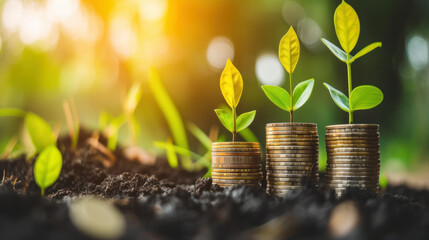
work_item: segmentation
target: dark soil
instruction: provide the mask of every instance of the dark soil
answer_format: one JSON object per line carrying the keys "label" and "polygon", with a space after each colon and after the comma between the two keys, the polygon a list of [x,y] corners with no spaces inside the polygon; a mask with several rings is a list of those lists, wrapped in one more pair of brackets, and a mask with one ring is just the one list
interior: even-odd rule
{"label": "dark soil", "polygon": [[[94,195],[104,198],[113,199],[126,218],[127,229],[123,239],[311,239],[333,239],[332,231],[329,231],[329,223],[333,209],[342,203],[352,201],[359,212],[358,225],[340,239],[429,239],[429,191],[411,189],[405,186],[390,186],[378,195],[360,189],[350,189],[338,200],[332,192],[323,190],[323,173],[321,177],[321,186],[317,189],[310,186],[305,186],[280,198],[267,195],[263,189],[240,186],[225,189],[211,183],[211,179],[200,178],[205,172],[189,172],[179,169],[171,169],[165,160],[159,158],[154,166],[149,166],[125,159],[120,148],[115,152],[116,160],[112,167],[108,168],[96,159],[107,158],[91,147],[86,141],[92,135],[82,131],[77,150],[70,150],[68,138],[59,139],[58,145],[63,155],[63,169],[57,182],[46,190],[47,197],[40,197],[40,190],[34,182],[32,170],[33,159],[26,161],[24,156],[17,159],[0,161],[0,175],[3,180],[0,186],[0,239],[89,239],[74,227],[68,215],[68,203],[71,198],[87,195]],[[105,139],[101,138],[100,142],[105,145]]]}

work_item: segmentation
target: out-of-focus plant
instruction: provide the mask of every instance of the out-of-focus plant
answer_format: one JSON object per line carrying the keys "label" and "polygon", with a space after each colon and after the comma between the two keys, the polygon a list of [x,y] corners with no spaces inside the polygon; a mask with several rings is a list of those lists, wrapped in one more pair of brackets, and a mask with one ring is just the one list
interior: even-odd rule
{"label": "out-of-focus plant", "polygon": [[351,65],[354,61],[370,52],[376,48],[382,46],[382,42],[376,42],[369,45],[361,50],[354,56],[351,55],[351,52],[354,48],[358,40],[360,32],[360,22],[357,14],[353,8],[343,0],[341,4],[337,8],[334,14],[334,23],[337,37],[343,50],[322,37],[322,41],[335,56],[347,65],[348,87],[348,97],[338,90],[326,83],[324,83],[325,87],[329,90],[331,97],[338,107],[349,113],[349,124],[353,123],[353,112],[357,110],[364,110],[374,108],[382,102],[383,98],[383,94],[381,90],[374,86],[368,85],[359,86],[353,89],[352,84]]}
{"label": "out-of-focus plant", "polygon": [[385,189],[387,187],[388,183],[388,179],[386,175],[385,174],[381,174],[379,178],[379,186],[383,189]]}
{"label": "out-of-focus plant", "polygon": [[64,101],[63,103],[63,107],[66,118],[66,120],[68,127],[69,131],[69,135],[71,139],[72,144],[71,145],[72,149],[75,149],[77,145],[79,137],[80,125],[79,119],[75,103],[73,99],[69,100],[71,101]]}
{"label": "out-of-focus plant", "polygon": [[99,126],[102,130],[108,141],[107,144],[109,150],[114,151],[115,151],[117,146],[119,129],[126,123],[126,118],[124,114],[119,115],[118,117],[114,117],[108,113],[106,112],[102,112],[99,117]]}
{"label": "out-of-focus plant", "polygon": [[62,168],[62,157],[61,153],[56,146],[52,145],[47,147],[40,153],[35,162],[34,167],[34,177],[37,184],[41,189],[41,194],[44,195],[45,193],[45,189],[55,183],[59,176]]}
{"label": "out-of-focus plant", "polygon": [[300,56],[300,50],[299,39],[292,26],[282,38],[279,45],[279,59],[285,69],[289,74],[289,92],[282,88],[277,86],[267,86],[269,85],[262,86],[263,91],[272,102],[280,108],[286,111],[290,112],[290,122],[293,122],[293,112],[301,107],[309,98],[312,92],[314,85],[314,79],[307,80],[300,83],[293,90],[292,76]]}
{"label": "out-of-focus plant", "polygon": [[126,117],[126,119],[131,137],[132,143],[135,147],[138,143],[139,129],[140,128],[134,114],[137,106],[141,99],[142,92],[141,87],[141,83],[137,82],[135,82],[131,87],[128,92],[125,100],[123,104],[124,113]]}
{"label": "out-of-focus plant", "polygon": [[[174,144],[181,148],[185,149],[189,149],[188,141],[185,128],[182,120],[180,114],[162,83],[158,73],[154,68],[149,71],[149,82],[150,88],[169,126],[173,138]],[[189,156],[184,151],[181,160],[181,166],[185,169],[193,169],[193,163]]]}
{"label": "out-of-focus plant", "polygon": [[243,80],[241,75],[237,68],[233,65],[231,61],[228,59],[225,67],[222,73],[220,80],[220,87],[223,95],[227,103],[230,107],[232,111],[227,111],[224,109],[214,109],[219,119],[226,129],[228,129],[233,134],[232,140],[235,142],[236,134],[246,128],[252,123],[254,119],[256,114],[256,110],[244,113],[237,117],[236,108],[240,100],[242,94],[243,88]]}
{"label": "out-of-focus plant", "polygon": [[58,179],[62,166],[62,155],[56,145],[56,137],[48,123],[42,118],[36,114],[29,112],[28,113],[19,109],[0,109],[0,116],[24,117],[24,124],[29,134],[35,149],[36,153],[40,153],[36,159],[34,165],[34,177],[36,182],[41,189],[41,194],[44,195],[45,189],[53,184]]}

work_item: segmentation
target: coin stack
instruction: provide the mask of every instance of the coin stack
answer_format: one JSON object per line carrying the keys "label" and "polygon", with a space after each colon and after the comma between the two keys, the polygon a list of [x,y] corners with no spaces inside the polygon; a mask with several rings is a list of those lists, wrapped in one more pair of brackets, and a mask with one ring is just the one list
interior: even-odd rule
{"label": "coin stack", "polygon": [[380,163],[379,140],[379,126],[375,124],[345,124],[343,125],[332,125],[326,127],[326,146],[327,154],[326,183],[328,188],[334,189],[338,197],[348,187],[356,187],[371,190],[378,193]]}
{"label": "coin stack", "polygon": [[262,178],[261,155],[259,143],[253,142],[214,142],[212,145],[212,180],[213,184],[217,184],[220,186],[227,187],[239,184],[254,186],[260,186],[260,182]]}
{"label": "coin stack", "polygon": [[267,192],[269,194],[280,196],[291,190],[300,188],[303,177],[306,177],[317,187],[319,174],[318,171],[318,140],[317,125],[310,123],[271,123],[266,125],[266,146]]}

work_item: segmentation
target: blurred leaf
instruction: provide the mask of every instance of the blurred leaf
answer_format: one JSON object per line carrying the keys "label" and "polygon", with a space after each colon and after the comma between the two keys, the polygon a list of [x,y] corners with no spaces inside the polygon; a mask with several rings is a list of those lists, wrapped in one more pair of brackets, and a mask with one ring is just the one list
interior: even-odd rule
{"label": "blurred leaf", "polygon": [[[176,145],[171,145],[172,149],[178,154],[182,156],[189,157],[189,156],[193,158],[194,159],[198,159],[202,158],[202,156],[198,154],[193,152],[190,150],[186,148],[181,147]],[[161,142],[157,141],[156,143],[155,141],[155,146],[162,149],[166,150],[170,147],[168,142]],[[182,161],[182,167],[187,170],[193,170],[193,163],[191,162],[187,162],[183,163],[183,158]]]}
{"label": "blurred leaf", "polygon": [[337,7],[337,8],[334,14],[334,23],[337,36],[342,47],[346,53],[350,53],[353,49],[358,41],[360,30],[360,25],[358,16],[354,9],[348,4],[344,1]]}
{"label": "blurred leaf", "polygon": [[129,114],[133,113],[135,110],[137,106],[140,101],[142,93],[141,86],[142,85],[138,82],[135,82],[131,87],[128,92],[127,96],[124,103],[124,110]]}
{"label": "blurred leaf", "polygon": [[107,135],[108,141],[107,145],[108,145],[109,150],[114,151],[115,151],[117,146],[119,129],[125,124],[126,120],[126,118],[124,114],[122,114],[117,117],[112,119],[111,120],[108,124],[106,128],[103,130],[106,135]]}
{"label": "blurred leaf", "polygon": [[247,112],[240,115],[237,119],[237,132],[239,132],[242,130],[247,128],[254,120],[256,114],[256,110],[248,112]]}
{"label": "blurred leaf", "polygon": [[331,96],[331,97],[338,107],[347,112],[349,112],[350,111],[349,102],[348,98],[341,92],[337,90],[328,84],[324,82],[324,86],[328,89]]}
{"label": "blurred leaf", "polygon": [[215,109],[215,111],[219,119],[225,128],[229,130],[231,132],[233,132],[233,117],[231,112],[227,110],[223,109]]}
{"label": "blurred leaf", "polygon": [[382,189],[385,189],[387,187],[388,183],[388,179],[386,175],[385,174],[381,174],[379,180],[379,184]]}
{"label": "blurred leaf", "polygon": [[272,102],[280,108],[286,111],[290,111],[291,107],[290,106],[290,96],[288,92],[284,89],[280,87],[276,86],[272,86],[264,85],[266,86],[262,86],[262,88],[266,95],[270,100]]}
{"label": "blurred leaf", "polygon": [[0,109],[0,117],[10,116],[13,117],[24,117],[26,114],[26,112],[20,109],[14,108],[4,108]]}
{"label": "blurred leaf", "polygon": [[329,41],[323,38],[321,40],[335,56],[339,59],[344,62],[347,62],[347,53],[346,53],[335,45]]}
{"label": "blurred leaf", "polygon": [[60,152],[56,146],[49,146],[43,150],[37,158],[34,164],[34,177],[37,184],[41,189],[41,194],[44,195],[45,189],[53,184],[58,178],[60,174],[62,167],[62,156]]}
{"label": "blurred leaf", "polygon": [[168,93],[164,87],[162,83],[156,70],[151,69],[150,73],[149,84],[152,91],[156,100],[162,111],[166,119],[172,133],[175,144],[186,149],[188,148],[188,142],[183,122],[178,111]]}
{"label": "blurred leaf", "polygon": [[351,107],[350,107],[352,111],[369,109],[373,108],[381,103],[383,99],[383,94],[381,90],[376,87],[368,85],[362,85],[364,86],[359,86],[354,89],[351,93],[350,100]]}
{"label": "blurred leaf", "polygon": [[37,115],[33,113],[27,113],[25,117],[25,124],[26,128],[28,131],[34,146],[36,150],[36,152],[40,152],[41,151],[45,148],[52,145],[56,145],[56,140],[51,128],[47,122],[43,119]]}
{"label": "blurred leaf", "polygon": [[300,47],[298,37],[292,26],[291,26],[288,31],[282,38],[279,45],[279,57],[280,61],[285,69],[291,75],[294,71],[300,56]]}
{"label": "blurred leaf", "polygon": [[108,113],[109,112],[104,111],[99,115],[99,119],[98,123],[99,127],[100,130],[104,130],[108,125],[113,118],[113,116]]}
{"label": "blurred leaf", "polygon": [[352,62],[361,57],[365,55],[373,50],[378,47],[381,47],[382,45],[382,43],[380,42],[376,42],[374,43],[373,43],[367,46],[358,52],[351,60],[351,62]]}
{"label": "blurred leaf", "polygon": [[308,100],[311,95],[314,85],[314,79],[309,79],[298,84],[295,88],[293,92],[293,110],[297,110],[298,109]]}
{"label": "blurred leaf", "polygon": [[233,65],[231,61],[228,59],[225,67],[222,73],[220,81],[220,87],[223,95],[225,99],[229,106],[233,109],[235,109],[239,102],[242,94],[243,88],[243,80],[241,75],[237,68]]}
{"label": "blurred leaf", "polygon": [[[246,142],[259,142],[258,138],[256,136],[251,130],[250,128],[246,128],[239,132],[239,133],[243,138]],[[217,140],[220,142],[221,142],[222,139]]]}
{"label": "blurred leaf", "polygon": [[194,124],[193,123],[189,123],[188,126],[189,131],[193,134],[206,149],[209,150],[211,149],[212,142],[208,136],[199,128]]}
{"label": "blurred leaf", "polygon": [[173,168],[177,168],[178,166],[178,159],[171,140],[170,138],[167,142],[168,144],[166,145],[167,157],[168,162],[170,167]]}

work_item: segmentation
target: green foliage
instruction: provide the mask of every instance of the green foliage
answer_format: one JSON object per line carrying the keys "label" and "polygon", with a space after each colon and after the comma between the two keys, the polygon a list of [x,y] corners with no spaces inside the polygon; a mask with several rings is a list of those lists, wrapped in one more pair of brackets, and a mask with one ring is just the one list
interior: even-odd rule
{"label": "green foliage", "polygon": [[290,96],[288,92],[284,89],[280,87],[276,86],[270,86],[266,85],[261,87],[269,99],[271,101],[280,108],[284,110],[289,112],[291,108],[290,105]]}
{"label": "green foliage", "polygon": [[41,151],[45,148],[54,145],[56,145],[56,139],[51,129],[51,128],[47,122],[39,116],[33,113],[27,113],[25,116],[24,122],[27,129],[31,138],[33,144],[36,150],[36,152],[40,152]]}
{"label": "green foliage", "polygon": [[108,145],[109,150],[114,151],[116,150],[118,139],[119,130],[126,122],[126,117],[123,113],[117,117],[113,117],[113,116],[106,112],[102,112],[99,117],[99,126],[100,128],[106,136],[108,140],[107,147]]}
{"label": "green foliage", "polygon": [[287,33],[282,38],[279,45],[279,59],[285,69],[289,74],[289,92],[282,88],[277,86],[261,86],[264,92],[271,102],[280,108],[290,113],[290,121],[293,122],[293,112],[303,106],[309,98],[312,92],[314,85],[314,79],[307,80],[300,83],[293,90],[292,75],[298,62],[300,55],[300,48],[298,36],[292,27],[290,27]]}
{"label": "green foliage", "polygon": [[[150,88],[152,92],[166,119],[172,133],[175,144],[183,148],[187,149],[189,148],[187,139],[186,132],[183,122],[177,109],[169,95],[167,91],[164,87],[157,72],[153,69],[151,69],[149,78],[149,82]],[[188,163],[190,162],[184,158]]]}
{"label": "green foliage", "polygon": [[58,178],[60,174],[62,167],[62,156],[60,152],[57,147],[52,145],[45,148],[40,154],[37,158],[34,165],[34,177],[37,184],[41,189],[41,194],[44,195],[45,189],[53,184]]}
{"label": "green foliage", "polygon": [[351,94],[350,99],[350,107],[352,111],[369,109],[373,108],[381,103],[383,99],[383,94],[381,90],[376,87],[368,85],[362,85],[364,86],[359,86],[354,89]]}
{"label": "green foliage", "polygon": [[137,145],[138,144],[139,132],[140,127],[134,115],[135,111],[136,108],[141,99],[142,93],[141,85],[139,82],[135,82],[128,91],[127,96],[124,101],[123,105],[124,113],[126,117],[126,121],[127,121],[130,134],[132,143],[133,145]]}
{"label": "green foliage", "polygon": [[[259,142],[259,141],[255,134],[248,128],[246,128],[239,132],[239,133],[246,142]],[[219,139],[218,137],[218,141],[221,141],[220,137]]]}
{"label": "green foliage", "polygon": [[350,110],[349,101],[348,97],[343,94],[343,93],[326,83],[324,83],[324,86],[328,89],[330,94],[336,105],[346,112],[349,112]]}
{"label": "green foliage", "polygon": [[349,113],[349,123],[353,123],[353,112],[359,110],[370,109],[380,104],[383,99],[383,94],[380,89],[373,86],[367,85],[358,87],[353,90],[352,84],[351,67],[351,63],[375,49],[382,46],[381,42],[372,43],[361,50],[353,57],[350,53],[354,48],[358,40],[360,32],[360,24],[358,16],[354,9],[344,1],[337,7],[334,16],[334,23],[337,37],[343,49],[343,50],[322,37],[322,41],[335,56],[347,65],[348,83],[348,93],[349,99],[346,95],[325,83],[325,85],[329,91],[332,98],[338,107]]}
{"label": "green foliage", "polygon": [[233,65],[231,61],[228,59],[225,67],[222,73],[220,80],[220,87],[223,95],[227,103],[230,107],[231,111],[224,109],[214,109],[219,119],[226,129],[233,133],[233,141],[235,141],[236,132],[237,133],[248,127],[253,121],[256,113],[256,111],[247,112],[242,114],[237,118],[236,109],[241,97],[243,89],[243,80],[241,75],[237,68]]}
{"label": "green foliage", "polygon": [[25,117],[26,114],[28,114],[24,111],[20,109],[12,108],[4,108],[0,109],[0,117],[5,117],[9,116],[14,117]]}

